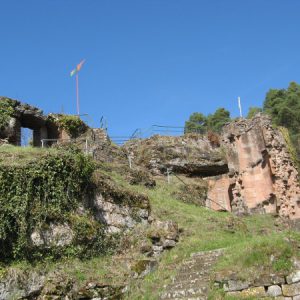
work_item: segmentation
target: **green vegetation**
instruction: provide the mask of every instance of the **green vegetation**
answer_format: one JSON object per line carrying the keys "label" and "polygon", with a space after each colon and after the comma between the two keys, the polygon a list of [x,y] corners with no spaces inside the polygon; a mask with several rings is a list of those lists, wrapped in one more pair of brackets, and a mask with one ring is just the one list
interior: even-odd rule
{"label": "green vegetation", "polygon": [[264,112],[270,115],[274,124],[280,126],[287,128],[289,132],[291,140],[297,151],[299,158],[300,152],[300,117],[299,119],[300,111],[300,85],[292,81],[287,89],[270,89],[266,96],[263,106]]}
{"label": "green vegetation", "polygon": [[262,109],[258,107],[249,107],[249,109],[247,117],[249,119],[253,118],[256,114],[262,112]]}
{"label": "green vegetation", "polygon": [[14,112],[15,103],[16,102],[12,100],[7,98],[1,98],[0,103],[0,129],[4,129],[8,124],[8,123]]}
{"label": "green vegetation", "polygon": [[[225,254],[216,267],[216,271],[226,273],[234,272],[241,278],[254,276],[268,271],[285,273],[291,269],[291,257],[298,255],[297,250],[300,241],[299,234],[283,229],[283,226],[277,226],[277,220],[269,215],[260,215],[238,218],[229,213],[221,213],[188,203],[184,203],[179,196],[184,189],[183,184],[176,178],[172,177],[172,184],[168,185],[165,179],[156,179],[157,185],[149,189],[142,185],[130,185],[125,174],[121,174],[105,163],[101,168],[101,172],[97,171],[94,176],[97,182],[102,184],[102,188],[111,196],[124,199],[123,191],[130,189],[133,197],[142,193],[148,196],[151,202],[152,216],[160,220],[172,220],[177,222],[181,232],[180,239],[176,247],[162,255],[158,267],[144,278],[140,280],[134,280],[127,295],[127,299],[158,299],[158,295],[164,289],[164,285],[170,283],[171,277],[176,274],[182,262],[193,253],[206,250],[225,248]],[[118,252],[100,256],[94,249],[89,254],[88,259],[82,260],[75,257],[88,257],[86,256],[78,256],[76,247],[69,248],[61,259],[57,261],[44,260],[34,266],[24,262],[20,265],[9,267],[49,271],[59,269],[64,271],[64,276],[78,282],[79,286],[91,281],[106,282],[117,285],[129,284],[132,272],[141,270],[147,257],[141,250],[151,246],[150,238],[152,228],[142,225],[137,227],[119,240]],[[88,216],[82,216],[71,213],[66,213],[68,221],[75,230],[78,245],[86,245],[85,249],[79,248],[83,251],[88,251],[89,247],[98,243],[90,243],[98,229]],[[222,291],[214,291],[211,299],[225,299]],[[183,178],[191,186],[196,183],[194,178]],[[116,188],[116,194],[112,195],[109,191]],[[104,236],[100,232],[99,240]],[[227,297],[226,299],[235,299],[232,297]],[[128,267],[130,261],[132,267]],[[97,246],[101,247],[100,241]]]}
{"label": "green vegetation", "polygon": [[[277,231],[276,221],[271,215],[259,215],[240,218],[234,216],[228,213],[222,213],[209,210],[205,208],[185,203],[174,198],[174,193],[178,193],[182,184],[174,178],[172,186],[163,181],[158,181],[156,188],[149,190],[145,190],[150,198],[153,216],[165,220],[173,220],[177,222],[182,231],[179,242],[175,248],[163,254],[158,267],[154,272],[146,276],[142,281],[135,284],[126,299],[158,299],[158,294],[164,289],[164,285],[169,283],[172,276],[177,272],[180,265],[183,260],[189,258],[191,253],[208,250],[223,248],[227,249],[225,256],[218,267],[218,271],[228,272],[232,270],[242,277],[247,271],[244,267],[250,268],[255,273],[260,271],[263,265],[268,271],[271,268],[276,271],[285,272],[291,267],[290,261],[291,255],[297,255],[297,246],[300,240],[297,234],[293,234],[294,244],[290,245],[286,239],[291,237],[290,231]],[[256,256],[260,265],[255,261]],[[143,187],[137,187],[140,191]],[[271,261],[273,256],[275,261]]]}
{"label": "green vegetation", "polygon": [[231,120],[229,111],[223,108],[218,108],[213,114],[209,114],[208,116],[203,115],[202,113],[196,112],[192,114],[189,118],[189,120],[185,122],[185,133],[189,133],[194,132],[203,134],[209,131],[215,132],[219,133],[224,125]]}
{"label": "green vegetation", "polygon": [[239,275],[241,279],[249,280],[258,278],[262,275],[272,273],[283,274],[287,275],[290,270],[291,270],[292,266],[291,258],[299,255],[297,247],[299,243],[299,235],[297,235],[297,239],[293,244],[288,237],[288,233],[281,234],[273,232],[265,236],[257,236],[232,246],[228,249],[226,254],[220,261],[216,269],[225,272],[229,271]]}
{"label": "green vegetation", "polygon": [[64,130],[69,134],[71,138],[75,138],[82,134],[87,130],[88,126],[81,120],[79,116],[69,115],[58,114],[54,115],[53,114],[48,116],[49,120],[54,121],[58,126],[60,128]]}
{"label": "green vegetation", "polygon": [[[2,159],[0,171],[0,214],[1,218],[0,231],[0,252],[1,260],[4,261],[14,258],[28,258],[29,253],[34,253],[28,234],[34,229],[48,224],[53,220],[67,220],[69,215],[78,205],[85,190],[89,184],[91,175],[94,169],[92,161],[78,150],[70,147],[65,149],[57,149],[48,152],[29,148],[19,148],[10,146],[0,147],[0,152]],[[41,155],[37,158],[34,153],[41,151]]]}
{"label": "green vegetation", "polygon": [[282,134],[284,138],[288,149],[292,159],[296,167],[299,169],[299,160],[297,152],[297,149],[296,149],[294,144],[291,139],[289,131],[287,128],[283,127],[280,126],[279,129]]}

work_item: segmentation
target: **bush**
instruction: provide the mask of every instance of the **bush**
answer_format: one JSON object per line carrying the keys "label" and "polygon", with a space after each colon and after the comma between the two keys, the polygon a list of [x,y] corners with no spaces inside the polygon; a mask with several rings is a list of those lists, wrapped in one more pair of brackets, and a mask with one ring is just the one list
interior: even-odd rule
{"label": "bush", "polygon": [[57,114],[59,115],[50,115],[48,118],[52,121],[56,123],[59,128],[64,130],[69,134],[71,138],[75,138],[82,134],[87,130],[88,126],[81,120],[79,116]]}

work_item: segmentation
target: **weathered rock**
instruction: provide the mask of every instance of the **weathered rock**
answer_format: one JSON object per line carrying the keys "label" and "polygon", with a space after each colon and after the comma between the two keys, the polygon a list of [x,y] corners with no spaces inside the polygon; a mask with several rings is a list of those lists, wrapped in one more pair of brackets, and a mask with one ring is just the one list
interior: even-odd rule
{"label": "weathered rock", "polygon": [[250,297],[255,297],[258,299],[266,297],[267,295],[265,291],[264,287],[253,287],[241,291],[229,292],[227,293],[228,295],[237,297],[240,299],[246,299]]}
{"label": "weathered rock", "polygon": [[296,271],[286,277],[287,282],[288,284],[295,283],[300,281],[300,271],[298,271],[300,270]]}
{"label": "weathered rock", "polygon": [[224,283],[224,288],[223,286],[225,292],[240,291],[248,288],[250,284],[248,282],[237,280],[229,280],[225,285]]}
{"label": "weathered rock", "polygon": [[220,177],[209,179],[209,189],[208,193],[207,206],[219,210],[224,210],[224,208],[237,214],[260,213],[278,213],[282,216],[294,219],[300,218],[300,189],[298,172],[293,162],[283,135],[280,130],[272,127],[270,117],[259,115],[252,119],[240,119],[229,124],[224,127],[221,144],[226,153],[228,163],[229,173]]}
{"label": "weathered rock", "polygon": [[282,291],[284,296],[295,296],[300,295],[300,283],[292,283],[294,284],[286,285],[282,285]]}
{"label": "weathered rock", "polygon": [[96,219],[104,223],[108,226],[108,232],[119,232],[125,229],[132,228],[138,223],[146,223],[148,219],[149,215],[149,210],[145,208],[135,207],[136,206],[125,205],[114,203],[113,199],[110,200],[103,197],[101,193],[96,196],[95,206],[96,212]]}
{"label": "weathered rock", "polygon": [[157,231],[153,231],[152,234],[151,238],[160,237],[158,238],[164,237],[165,239],[174,240],[176,241],[178,238],[179,234],[178,225],[176,222],[172,221],[163,221],[155,220],[152,224],[153,227],[157,229]]}
{"label": "weathered rock", "polygon": [[156,183],[152,176],[147,171],[137,168],[133,169],[129,169],[129,171],[126,177],[128,177],[126,179],[128,180],[131,185],[143,185],[149,188],[152,188],[156,186]]}
{"label": "weathered rock", "polygon": [[74,236],[74,232],[73,231],[68,224],[56,224],[52,223],[46,228],[42,228],[34,230],[31,235],[31,240],[34,246],[41,247],[45,247],[47,248],[55,246],[56,247],[61,247],[66,246],[71,244]]}
{"label": "weathered rock", "polygon": [[95,193],[86,197],[88,198],[89,206],[93,208],[94,214],[96,219],[108,226],[108,232],[119,232],[133,227],[139,223],[148,223],[148,219],[150,215],[150,206],[148,197],[143,194],[134,192],[116,185],[112,179],[99,172],[95,176],[94,182],[96,186]]}
{"label": "weathered rock", "polygon": [[253,285],[256,286],[265,286],[278,285],[285,284],[285,280],[284,276],[277,274],[268,273],[264,273],[261,275],[257,276],[254,280]]}
{"label": "weathered rock", "polygon": [[76,299],[80,300],[80,299],[84,300],[89,299],[101,299],[99,300],[108,299],[122,299],[124,298],[124,294],[126,290],[126,286],[122,285],[115,285],[108,283],[92,282],[88,282],[85,287],[81,288],[75,298]]}
{"label": "weathered rock", "polygon": [[165,239],[163,242],[162,246],[164,247],[162,248],[171,248],[175,247],[176,243],[176,241],[172,239]]}
{"label": "weathered rock", "polygon": [[273,286],[269,286],[267,290],[267,292],[268,296],[275,297],[280,296],[282,295],[282,291],[280,286],[278,285],[271,285]]}
{"label": "weathered rock", "polygon": [[207,176],[222,174],[228,172],[227,164],[220,150],[212,146],[208,138],[203,136],[190,134],[180,137],[162,136],[156,135],[150,138],[143,140],[136,140],[128,142],[124,146],[125,151],[131,155],[133,163],[137,165],[143,166],[150,170],[153,174],[157,175],[164,174],[168,168],[177,173],[181,173],[190,175]]}
{"label": "weathered rock", "polygon": [[158,263],[157,260],[151,259],[143,259],[136,262],[135,263],[131,268],[131,270],[135,273],[134,277],[137,278],[137,277],[142,278],[154,270]]}

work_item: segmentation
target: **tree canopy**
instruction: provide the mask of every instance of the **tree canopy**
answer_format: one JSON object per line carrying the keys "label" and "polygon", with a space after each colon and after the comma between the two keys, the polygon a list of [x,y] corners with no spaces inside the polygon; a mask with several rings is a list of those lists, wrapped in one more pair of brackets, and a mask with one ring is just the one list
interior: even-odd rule
{"label": "tree canopy", "polygon": [[265,113],[269,114],[272,118],[274,125],[286,127],[290,134],[291,139],[296,148],[299,156],[300,152],[300,89],[300,85],[295,82],[290,82],[288,89],[270,89],[266,96],[263,106],[263,109]]}
{"label": "tree canopy", "polygon": [[231,120],[230,117],[230,112],[224,108],[218,108],[213,114],[209,114],[208,116],[203,115],[202,113],[196,112],[192,113],[188,121],[185,122],[185,133],[192,132],[202,133],[202,134],[208,131],[219,132],[220,132],[222,128],[225,124]]}

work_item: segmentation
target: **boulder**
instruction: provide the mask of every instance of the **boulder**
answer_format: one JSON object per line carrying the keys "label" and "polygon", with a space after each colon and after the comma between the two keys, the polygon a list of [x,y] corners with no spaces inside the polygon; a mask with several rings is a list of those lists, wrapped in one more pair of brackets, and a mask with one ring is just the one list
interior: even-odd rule
{"label": "boulder", "polygon": [[267,290],[267,292],[268,296],[273,297],[281,296],[282,295],[282,291],[280,286],[278,285],[271,285],[273,286],[269,286]]}
{"label": "boulder", "polygon": [[47,227],[36,229],[32,232],[30,237],[31,237],[32,244],[37,247],[49,248],[52,247],[62,247],[67,246],[71,244],[73,240],[74,234],[73,230],[71,229],[69,225],[65,223],[63,224],[50,223]]}

